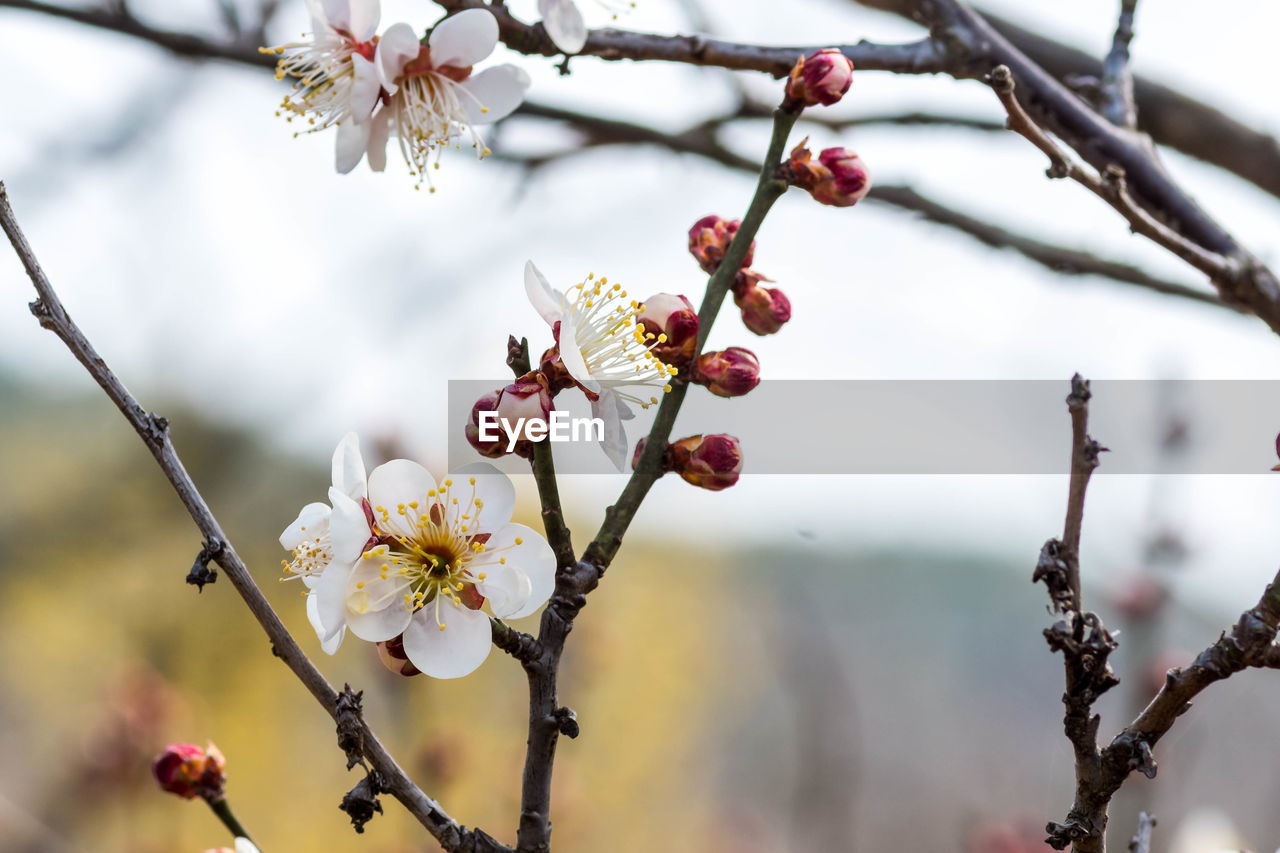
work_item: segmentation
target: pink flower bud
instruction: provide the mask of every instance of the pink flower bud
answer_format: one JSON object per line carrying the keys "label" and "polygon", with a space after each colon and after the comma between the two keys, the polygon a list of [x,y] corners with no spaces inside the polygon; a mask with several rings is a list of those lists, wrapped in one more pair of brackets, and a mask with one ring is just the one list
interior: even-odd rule
{"label": "pink flower bud", "polygon": [[187,799],[193,799],[198,796],[208,799],[221,798],[225,777],[225,758],[211,742],[205,749],[191,743],[175,743],[167,746],[162,754],[155,759],[152,768],[153,774],[161,789]]}
{"label": "pink flower bud", "polygon": [[695,350],[699,324],[697,314],[689,300],[682,295],[659,293],[645,300],[636,319],[644,334],[646,344],[655,344],[650,351],[665,363],[681,368],[691,360]]}
{"label": "pink flower bud", "polygon": [[742,347],[731,347],[723,351],[704,353],[697,360],[692,379],[708,388],[713,394],[723,397],[734,397],[746,394],[758,385],[760,378],[760,363],[754,353]]}
{"label": "pink flower bud", "polygon": [[401,635],[387,641],[376,643],[377,653],[380,661],[388,670],[399,675],[409,677],[422,674],[409,660],[403,646],[403,636]]}
{"label": "pink flower bud", "polygon": [[776,333],[791,318],[791,304],[785,294],[777,288],[767,288],[756,285],[749,288],[740,294],[735,294],[735,304],[740,308],[744,325],[751,331],[758,335],[766,335]]}
{"label": "pink flower bud", "polygon": [[545,382],[539,373],[534,372],[521,377],[500,391],[496,409],[500,417],[515,424],[520,418],[548,420],[552,406],[552,399]]}
{"label": "pink flower bud", "polygon": [[672,443],[668,449],[671,470],[676,471],[687,483],[713,491],[723,490],[733,485],[738,481],[743,462],[741,447],[737,438],[724,434],[706,435],[695,435]]}
{"label": "pink flower bud", "polygon": [[488,436],[496,434],[500,437],[482,440],[480,436],[480,415],[484,412],[496,412],[501,391],[494,391],[480,398],[473,406],[470,419],[465,428],[464,432],[467,440],[476,451],[487,458],[496,458],[505,455],[507,442],[503,438],[501,429],[488,429]]}
{"label": "pink flower bud", "polygon": [[842,148],[824,149],[814,163],[811,153],[805,146],[806,139],[793,150],[788,161],[782,167],[782,176],[792,185],[806,190],[820,203],[835,206],[852,206],[865,197],[871,187],[871,181],[865,165],[855,152]]}
{"label": "pink flower bud", "polygon": [[[715,215],[708,215],[697,221],[689,231],[689,250],[704,271],[710,274],[718,268],[730,244],[740,225],[739,220],[727,220]],[[755,245],[753,240],[742,263],[743,267],[749,266],[752,261]]]}
{"label": "pink flower bud", "polygon": [[839,101],[852,85],[854,67],[852,62],[837,49],[822,49],[800,59],[792,69],[786,86],[786,97],[793,107],[798,106],[831,105]]}

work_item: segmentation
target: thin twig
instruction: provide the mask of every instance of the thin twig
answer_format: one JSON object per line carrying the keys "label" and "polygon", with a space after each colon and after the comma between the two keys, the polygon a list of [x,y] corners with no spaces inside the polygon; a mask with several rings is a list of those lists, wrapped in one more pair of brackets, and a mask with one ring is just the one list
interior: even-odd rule
{"label": "thin twig", "polygon": [[1152,831],[1156,824],[1156,820],[1145,811],[1140,811],[1138,818],[1138,825],[1136,833],[1129,845],[1129,853],[1151,853]]}
{"label": "thin twig", "polygon": [[1138,0],[1121,0],[1121,8],[1111,48],[1104,62],[1100,91],[1101,95],[1101,113],[1113,124],[1123,128],[1134,129],[1138,123],[1134,97],[1134,82],[1130,64],[1129,46],[1134,34],[1133,25]]}
{"label": "thin twig", "polygon": [[[38,298],[29,306],[41,325],[58,336],[125,417],[149,449],[211,549],[207,548],[271,641],[272,652],[282,660],[328,713],[337,720],[338,694],[297,644],[252,578],[248,569],[233,547],[186,470],[170,438],[167,420],[147,411],[136,401],[71,319],[38,262],[12,211],[4,185],[0,182],[0,224],[34,285]],[[483,840],[488,836],[463,828],[409,778],[362,718],[359,723],[365,757],[382,778],[385,792],[398,799],[446,850],[504,850],[503,846]]]}

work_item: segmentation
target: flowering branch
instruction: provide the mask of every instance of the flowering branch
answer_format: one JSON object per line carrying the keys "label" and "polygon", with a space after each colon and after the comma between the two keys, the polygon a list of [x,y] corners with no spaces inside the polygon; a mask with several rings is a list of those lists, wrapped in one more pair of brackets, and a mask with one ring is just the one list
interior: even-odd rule
{"label": "flowering branch", "polygon": [[[173,445],[165,418],[145,410],[124,386],[67,313],[20,228],[3,186],[0,182],[0,224],[32,282],[38,297],[29,307],[41,326],[53,332],[82,364],[146,444],[206,541],[202,551],[220,566],[270,640],[273,652],[337,722],[339,718],[339,696],[294,640],[255,582],[192,480]],[[447,851],[499,851],[505,849],[482,832],[463,828],[416,785],[394,759],[361,716],[354,723],[360,739],[362,754],[379,776],[381,791],[395,797]]]}

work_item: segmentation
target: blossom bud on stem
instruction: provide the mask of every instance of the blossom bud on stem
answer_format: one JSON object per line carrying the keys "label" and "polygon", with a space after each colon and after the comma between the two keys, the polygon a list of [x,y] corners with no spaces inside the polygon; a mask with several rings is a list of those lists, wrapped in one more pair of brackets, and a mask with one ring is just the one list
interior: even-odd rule
{"label": "blossom bud on stem", "polygon": [[827,106],[837,103],[849,89],[852,84],[854,65],[842,52],[833,48],[819,50],[799,59],[791,71],[786,86],[783,108],[795,111],[806,106],[822,105]]}
{"label": "blossom bud on stem", "polygon": [[659,293],[645,300],[636,319],[644,335],[646,345],[652,344],[651,352],[666,364],[682,368],[690,362],[696,347],[698,328],[698,316],[691,302],[682,295]]}
{"label": "blossom bud on stem", "polygon": [[781,166],[780,175],[788,184],[804,189],[822,204],[841,207],[852,206],[866,196],[871,187],[871,179],[864,163],[856,153],[847,148],[829,148],[822,151],[815,162],[804,140],[793,150],[788,160]]}
{"label": "blossom bud on stem", "polygon": [[723,351],[704,353],[697,360],[691,375],[691,381],[705,386],[714,394],[721,397],[734,397],[744,395],[757,386],[760,380],[760,363],[754,353],[742,347],[731,347]]}
{"label": "blossom bud on stem", "polygon": [[152,764],[153,775],[161,789],[185,799],[204,798],[221,798],[225,781],[225,759],[217,748],[210,742],[205,749],[190,743],[174,743],[167,746]]}
{"label": "blossom bud on stem", "polygon": [[[715,215],[708,215],[697,221],[689,231],[689,250],[704,271],[709,274],[714,273],[723,259],[728,247],[740,226],[740,220],[727,220]],[[755,245],[753,240],[740,266],[747,267],[752,262]]]}
{"label": "blossom bud on stem", "polygon": [[697,435],[682,439],[669,445],[667,452],[672,470],[679,474],[686,482],[704,489],[719,491],[736,484],[742,469],[743,457],[738,438],[725,434]]}

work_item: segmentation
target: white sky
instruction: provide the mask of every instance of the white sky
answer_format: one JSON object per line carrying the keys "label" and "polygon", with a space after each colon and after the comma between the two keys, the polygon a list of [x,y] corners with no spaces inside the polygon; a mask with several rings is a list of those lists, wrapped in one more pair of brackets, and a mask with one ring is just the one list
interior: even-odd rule
{"label": "white sky", "polygon": [[[325,466],[331,447],[345,430],[400,435],[429,464],[443,463],[445,380],[503,376],[502,353],[508,331],[548,344],[545,328],[522,296],[521,267],[531,257],[559,283],[603,272],[638,292],[698,292],[704,281],[684,249],[685,230],[705,212],[740,216],[750,196],[750,179],[704,162],[646,149],[599,150],[549,168],[529,184],[509,165],[446,156],[433,197],[416,191],[398,162],[385,174],[334,175],[329,134],[296,140],[272,111],[282,92],[267,73],[213,64],[189,70],[154,47],[69,23],[2,9],[0,171],[29,236],[71,313],[143,402],[177,397]],[[1260,322],[1095,280],[1065,278],[879,205],[827,210],[794,192],[781,201],[760,235],[755,264],[791,296],[795,318],[778,336],[758,339],[743,330],[730,306],[712,334],[711,346],[746,345],[758,352],[768,378],[1062,378],[1078,371],[1095,378],[1280,378],[1280,342]],[[1061,527],[1064,478],[919,478],[801,479],[752,477],[716,496],[664,481],[636,524],[645,532],[788,543],[801,532],[832,544],[982,548],[1032,564],[1041,542]],[[1142,263],[1155,272],[1198,285],[1197,274],[1128,233],[1119,217],[1079,187],[1045,180],[1042,157],[1020,138],[952,130],[883,128],[838,141],[860,151],[877,180],[901,183],[1022,230]],[[1271,33],[1280,25],[1280,7],[1266,0],[1237,0],[1230,14],[1205,15],[1201,2],[1168,0],[1140,7],[1134,66],[1226,108],[1256,126],[1280,134]],[[1280,560],[1280,480],[1261,476],[1167,481],[1157,487],[1196,548],[1187,590],[1212,591],[1236,607],[1261,588]],[[547,61],[508,56],[531,71],[536,99],[676,128],[729,103],[726,75],[677,66],[577,60],[567,80]],[[832,0],[778,4],[713,0],[710,17],[726,36],[775,43],[914,39],[910,24]],[[0,366],[57,389],[89,390],[78,364],[25,313],[30,287],[11,258],[0,269]],[[1152,484],[1139,478],[1099,478],[1090,493],[1084,562],[1095,578],[1117,573],[1133,562]],[[1199,199],[1261,257],[1280,265],[1280,202],[1200,163],[1171,154],[1169,164]],[[863,73],[841,110],[851,114],[916,108],[1000,118],[998,104],[979,83]],[[995,0],[986,6],[1097,53],[1109,43],[1115,4],[1107,0],[1035,5]],[[125,105],[152,92],[169,101],[128,149],[107,161],[87,162],[68,153],[96,140]],[[564,488],[582,540],[622,478],[578,478]],[[212,4],[136,0],[138,13],[167,27],[214,21]],[[670,32],[685,27],[675,0],[642,0],[621,25]],[[383,20],[430,24],[430,3],[386,1]],[[762,152],[768,128],[753,123],[734,129],[729,141],[748,156]],[[514,148],[554,138],[515,125],[497,141]],[[274,37],[286,39],[307,26],[301,2],[294,2]],[[752,90],[769,93],[775,84],[751,77]],[[816,146],[837,143],[832,135],[814,132]]]}

